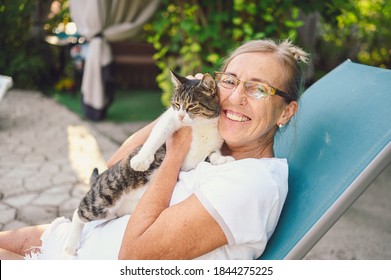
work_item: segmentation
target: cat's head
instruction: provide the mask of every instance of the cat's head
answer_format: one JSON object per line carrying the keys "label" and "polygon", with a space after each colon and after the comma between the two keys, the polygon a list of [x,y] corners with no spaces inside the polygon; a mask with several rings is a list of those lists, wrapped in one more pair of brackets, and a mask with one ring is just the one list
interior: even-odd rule
{"label": "cat's head", "polygon": [[174,93],[171,101],[171,105],[177,113],[178,119],[185,124],[192,124],[195,120],[200,118],[207,119],[218,117],[220,112],[220,104],[217,89],[217,84],[211,75],[207,73],[204,75],[202,79],[188,79],[171,71],[171,76],[174,87]]}

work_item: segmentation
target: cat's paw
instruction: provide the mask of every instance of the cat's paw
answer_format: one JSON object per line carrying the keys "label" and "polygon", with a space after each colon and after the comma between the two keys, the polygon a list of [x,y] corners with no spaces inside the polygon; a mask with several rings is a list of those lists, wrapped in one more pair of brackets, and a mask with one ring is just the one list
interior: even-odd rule
{"label": "cat's paw", "polygon": [[154,160],[154,156],[145,156],[138,154],[137,153],[130,161],[130,165],[133,170],[138,171],[145,171],[149,168],[151,164]]}
{"label": "cat's paw", "polygon": [[77,255],[77,251],[80,247],[80,241],[76,240],[68,239],[64,247],[64,251],[69,255]]}
{"label": "cat's paw", "polygon": [[210,162],[214,165],[220,165],[226,163],[231,162],[235,160],[233,157],[229,156],[222,156],[221,154],[214,152],[209,157]]}

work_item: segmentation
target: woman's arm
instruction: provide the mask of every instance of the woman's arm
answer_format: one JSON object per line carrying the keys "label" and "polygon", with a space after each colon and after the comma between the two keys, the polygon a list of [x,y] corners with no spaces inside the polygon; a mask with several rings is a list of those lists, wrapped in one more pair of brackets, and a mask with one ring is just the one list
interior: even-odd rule
{"label": "woman's arm", "polygon": [[41,237],[43,233],[49,225],[37,225],[35,226],[23,227],[18,229],[0,232],[0,259],[9,259],[13,257],[17,257],[19,255],[21,258],[32,248],[41,246]]}
{"label": "woman's arm", "polygon": [[157,121],[158,120],[156,120],[142,128],[138,131],[133,134],[126,140],[124,142],[108,161],[108,167],[112,166],[126,156],[136,149],[136,148],[145,143],[146,140],[150,134]]}
{"label": "woman's arm", "polygon": [[153,177],[148,188],[130,217],[123,239],[119,255],[119,259],[191,259],[211,251],[227,243],[226,238],[221,228],[205,209],[194,194],[179,204],[169,207],[171,196],[176,183],[180,168],[189,149],[191,140],[191,128],[182,128],[167,144],[167,154],[162,164]]}

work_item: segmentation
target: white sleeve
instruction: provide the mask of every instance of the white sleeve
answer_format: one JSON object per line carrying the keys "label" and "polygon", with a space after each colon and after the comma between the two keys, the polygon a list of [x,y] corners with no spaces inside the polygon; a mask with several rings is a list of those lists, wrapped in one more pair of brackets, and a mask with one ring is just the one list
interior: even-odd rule
{"label": "white sleeve", "polygon": [[281,199],[278,185],[280,181],[275,179],[275,172],[273,172],[261,161],[254,159],[246,159],[225,164],[209,174],[199,174],[200,182],[200,187],[195,193],[199,200],[220,226],[224,232],[230,245],[237,245],[262,241],[267,241],[269,228],[267,228],[270,223],[270,219],[278,219],[279,211],[277,211],[277,218],[275,209],[280,207]]}

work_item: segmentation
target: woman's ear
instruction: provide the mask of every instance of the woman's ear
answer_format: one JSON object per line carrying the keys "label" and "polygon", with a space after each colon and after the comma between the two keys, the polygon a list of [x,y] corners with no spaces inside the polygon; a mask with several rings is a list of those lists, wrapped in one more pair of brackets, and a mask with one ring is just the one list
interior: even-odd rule
{"label": "woman's ear", "polygon": [[282,126],[286,125],[289,121],[296,113],[298,109],[298,102],[296,101],[292,101],[284,108],[280,117],[277,123],[278,126],[282,125]]}

